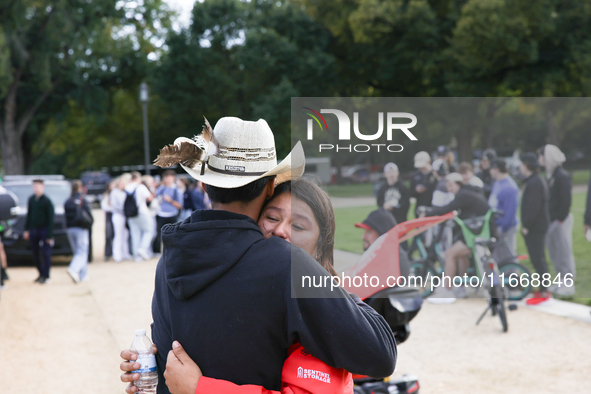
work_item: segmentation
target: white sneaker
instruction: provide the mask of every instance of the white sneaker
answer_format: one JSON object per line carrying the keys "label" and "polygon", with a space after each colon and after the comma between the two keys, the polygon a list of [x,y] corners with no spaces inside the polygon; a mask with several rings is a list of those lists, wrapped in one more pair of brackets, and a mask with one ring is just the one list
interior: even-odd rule
{"label": "white sneaker", "polygon": [[140,257],[144,260],[149,260],[151,257],[148,252],[147,252],[144,250],[138,250],[138,253]]}
{"label": "white sneaker", "polygon": [[575,289],[574,285],[572,286],[561,286],[556,288],[554,292],[556,295],[564,297],[570,297],[574,295],[575,293]]}
{"label": "white sneaker", "polygon": [[67,272],[75,284],[79,283],[80,282],[80,278],[79,274],[73,272],[69,270],[67,270]]}
{"label": "white sneaker", "polygon": [[427,299],[430,303],[437,304],[450,304],[455,302],[456,298],[454,292],[450,289],[443,287],[438,287],[431,296]]}
{"label": "white sneaker", "polygon": [[458,287],[453,287],[452,290],[453,294],[454,292],[455,297],[459,299],[463,299],[467,298],[467,293],[466,288],[465,286],[462,286]]}
{"label": "white sneaker", "polygon": [[81,281],[79,282],[88,282],[89,280],[89,275],[87,275],[79,280]]}

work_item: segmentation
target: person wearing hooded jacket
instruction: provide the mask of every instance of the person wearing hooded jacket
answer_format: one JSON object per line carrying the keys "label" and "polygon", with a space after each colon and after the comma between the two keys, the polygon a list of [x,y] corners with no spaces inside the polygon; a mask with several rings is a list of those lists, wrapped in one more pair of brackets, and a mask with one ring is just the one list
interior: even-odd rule
{"label": "person wearing hooded jacket", "polygon": [[534,293],[534,296],[525,302],[529,305],[536,305],[551,298],[544,281],[544,277],[548,275],[548,267],[545,255],[545,237],[550,221],[548,209],[549,194],[547,185],[545,181],[539,174],[539,168],[538,159],[535,153],[524,153],[521,157],[520,173],[525,177],[521,205],[521,219],[522,227],[521,232],[524,238],[530,259],[536,271],[540,276],[540,283],[539,290]]}
{"label": "person wearing hooded jacket", "polygon": [[398,224],[406,221],[410,204],[410,193],[408,189],[399,178],[399,170],[397,165],[393,163],[387,163],[384,167],[385,182],[380,188],[377,194],[377,206],[391,212]]}
{"label": "person wearing hooded jacket", "polygon": [[571,278],[574,282],[576,271],[573,251],[572,234],[574,218],[570,210],[572,199],[572,182],[570,174],[561,166],[566,160],[565,154],[557,146],[549,144],[540,149],[538,156],[539,164],[545,168],[549,189],[549,206],[550,224],[546,236],[546,243],[550,257],[553,263],[556,273],[560,275],[560,283],[553,284],[548,290],[562,296],[572,296],[575,292],[574,284],[569,286],[564,283],[566,278],[568,285]]}

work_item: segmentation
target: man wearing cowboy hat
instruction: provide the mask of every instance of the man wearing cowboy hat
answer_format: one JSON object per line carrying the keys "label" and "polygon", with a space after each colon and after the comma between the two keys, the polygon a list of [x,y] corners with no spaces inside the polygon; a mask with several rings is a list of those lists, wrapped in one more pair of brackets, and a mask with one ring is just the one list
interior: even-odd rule
{"label": "man wearing cowboy hat", "polygon": [[260,385],[272,390],[280,390],[282,367],[291,345],[297,340],[313,355],[330,365],[356,373],[379,377],[388,376],[394,371],[396,348],[393,335],[383,319],[372,310],[360,306],[341,289],[330,295],[330,288],[314,289],[313,298],[298,298],[296,283],[301,274],[324,276],[329,274],[309,254],[278,237],[264,238],[256,223],[265,202],[273,193],[275,183],[302,176],[304,166],[304,156],[300,142],[281,163],[277,164],[273,133],[265,121],[250,122],[231,117],[219,119],[213,131],[206,126],[203,135],[194,140],[180,138],[162,151],[157,164],[169,165],[176,159],[193,178],[205,183],[214,210],[195,212],[186,220],[162,228],[163,254],[157,267],[152,308],[152,338],[158,349],[157,362],[159,377],[158,394],[168,393],[163,376],[168,352],[172,349],[172,342],[177,339],[206,376],[242,384]]}

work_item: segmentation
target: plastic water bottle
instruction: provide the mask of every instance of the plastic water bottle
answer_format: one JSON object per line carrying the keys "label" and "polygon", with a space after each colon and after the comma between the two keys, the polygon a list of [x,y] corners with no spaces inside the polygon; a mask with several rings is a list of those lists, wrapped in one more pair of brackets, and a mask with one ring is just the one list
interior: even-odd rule
{"label": "plastic water bottle", "polygon": [[133,371],[133,373],[140,373],[140,379],[134,382],[137,389],[137,393],[151,394],[156,393],[158,381],[158,376],[155,356],[152,347],[152,343],[146,335],[146,329],[139,329],[135,331],[135,338],[130,348],[130,350],[138,355],[136,362],[140,363],[141,365],[140,369]]}

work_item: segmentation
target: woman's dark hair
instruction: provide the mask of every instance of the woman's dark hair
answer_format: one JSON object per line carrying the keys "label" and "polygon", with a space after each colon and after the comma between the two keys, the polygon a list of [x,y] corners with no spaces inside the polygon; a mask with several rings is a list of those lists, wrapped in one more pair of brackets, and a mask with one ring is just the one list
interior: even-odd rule
{"label": "woman's dark hair", "polygon": [[317,244],[317,248],[318,256],[317,260],[332,276],[337,276],[334,266],[334,260],[333,256],[334,250],[335,222],[334,215],[334,211],[329,197],[319,185],[313,181],[304,178],[294,181],[287,181],[277,185],[275,188],[273,196],[265,203],[265,206],[282,194],[289,193],[306,203],[311,209],[314,215],[319,228],[319,236]]}
{"label": "woman's dark hair", "polygon": [[78,193],[80,193],[82,189],[82,182],[79,180],[73,180],[71,183],[71,196],[73,196]]}
{"label": "woman's dark hair", "polygon": [[266,176],[241,187],[235,188],[222,188],[206,185],[206,190],[211,201],[217,203],[226,204],[234,202],[249,202],[255,199],[261,195],[267,185],[268,181],[274,178],[273,176]]}
{"label": "woman's dark hair", "polygon": [[273,195],[266,201],[263,207],[263,209],[272,201],[281,195],[287,193],[291,194],[292,188],[291,189],[292,181],[286,181],[284,182],[279,184],[275,186]]}
{"label": "woman's dark hair", "polygon": [[334,268],[334,260],[333,255],[334,251],[335,223],[334,211],[328,194],[315,182],[306,178],[302,178],[292,182],[291,187],[293,197],[300,199],[310,207],[314,215],[320,230],[317,245],[317,249],[318,255],[317,259],[320,263],[331,275],[336,276],[337,274]]}

